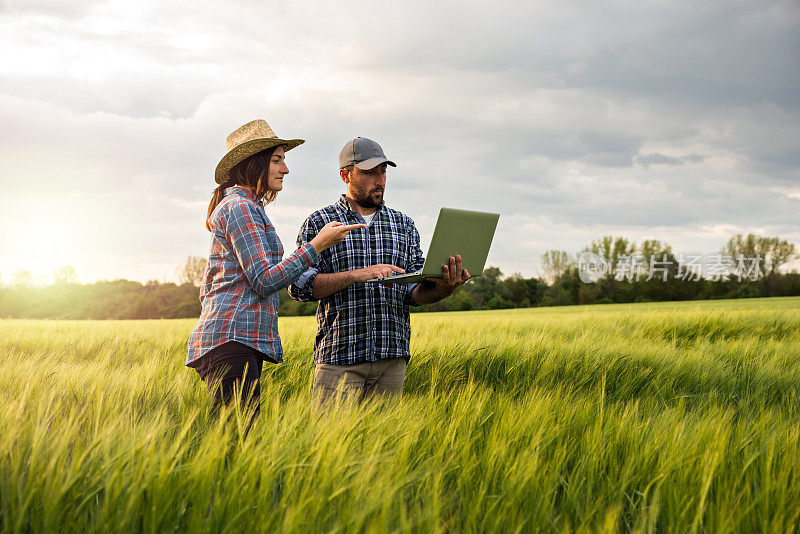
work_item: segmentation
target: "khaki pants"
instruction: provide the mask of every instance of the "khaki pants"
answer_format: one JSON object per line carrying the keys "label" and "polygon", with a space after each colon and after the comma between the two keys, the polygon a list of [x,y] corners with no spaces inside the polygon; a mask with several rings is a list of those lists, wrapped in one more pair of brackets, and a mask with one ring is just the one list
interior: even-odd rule
{"label": "khaki pants", "polygon": [[317,364],[314,371],[313,396],[315,403],[325,403],[333,399],[341,392],[342,399],[362,400],[368,397],[375,396],[399,397],[402,393],[407,359],[403,358],[392,358],[350,365]]}

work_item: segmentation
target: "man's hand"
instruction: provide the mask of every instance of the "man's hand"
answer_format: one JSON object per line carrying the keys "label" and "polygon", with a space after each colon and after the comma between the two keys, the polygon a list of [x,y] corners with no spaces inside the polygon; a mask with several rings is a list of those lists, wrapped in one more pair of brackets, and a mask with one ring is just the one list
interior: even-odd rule
{"label": "man's hand", "polygon": [[[377,264],[364,268],[351,271],[354,282],[365,282],[368,280],[376,278],[383,278],[391,276],[395,273],[405,273],[404,269],[390,264]],[[394,284],[386,284],[387,287],[392,287]]]}
{"label": "man's hand", "polygon": [[[319,299],[324,298],[344,289],[355,283],[362,283],[374,278],[383,278],[391,275],[395,272],[401,273],[405,272],[402,268],[389,264],[377,264],[369,267],[335,273],[318,273],[314,279],[313,294],[313,299]],[[394,284],[385,284],[390,288]]]}
{"label": "man's hand", "polygon": [[466,269],[462,268],[462,262],[460,254],[449,258],[449,264],[442,265],[442,270],[443,274],[442,278],[426,278],[427,285],[433,284],[433,292],[438,301],[449,296],[454,292],[456,288],[469,280],[471,276]]}

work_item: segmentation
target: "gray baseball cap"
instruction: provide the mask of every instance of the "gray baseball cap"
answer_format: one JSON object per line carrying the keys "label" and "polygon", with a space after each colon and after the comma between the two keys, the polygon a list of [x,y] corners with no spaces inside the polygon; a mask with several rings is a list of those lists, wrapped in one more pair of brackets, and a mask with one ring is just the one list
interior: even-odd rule
{"label": "gray baseball cap", "polygon": [[387,159],[380,145],[376,142],[370,139],[362,137],[358,137],[346,143],[339,155],[339,168],[341,169],[352,164],[362,170],[369,170],[383,163],[396,167],[395,163]]}

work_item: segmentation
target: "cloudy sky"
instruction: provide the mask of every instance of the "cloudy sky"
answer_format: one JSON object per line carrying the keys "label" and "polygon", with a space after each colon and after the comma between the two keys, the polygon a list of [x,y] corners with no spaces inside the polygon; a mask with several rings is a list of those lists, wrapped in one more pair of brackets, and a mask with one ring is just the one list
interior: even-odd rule
{"label": "cloudy sky", "polygon": [[348,2],[216,2],[49,0],[0,0],[0,283],[9,282],[18,269],[29,269],[38,283],[47,282],[56,266],[71,265],[82,282],[113,278],[174,280],[176,267],[189,255],[207,255],[209,236],[203,225],[216,163],[224,155],[226,134],[252,118],[265,118],[279,135],[308,139],[287,158],[291,172],[276,203],[267,209],[288,252],[293,247],[298,227],[310,212],[334,201],[344,188],[337,175],[337,156],[344,142],[358,135],[377,139],[399,167],[389,170],[386,201],[415,218],[426,247],[440,206],[500,212],[502,217],[488,262],[507,273],[537,274],[539,256],[549,248],[575,252],[601,235],[664,239],[678,253],[714,253],[736,232],[755,232],[800,242],[800,6],[796,1],[654,2]]}

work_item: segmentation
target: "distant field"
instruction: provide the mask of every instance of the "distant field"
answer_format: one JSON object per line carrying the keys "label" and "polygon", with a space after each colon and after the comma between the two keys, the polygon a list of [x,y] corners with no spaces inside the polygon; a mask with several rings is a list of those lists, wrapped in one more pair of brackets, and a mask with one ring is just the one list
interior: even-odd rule
{"label": "distant field", "polygon": [[162,532],[363,531],[478,532],[555,531],[788,532],[800,530],[800,298],[633,304],[413,315],[412,355],[403,400],[389,405],[346,406],[321,418],[310,413],[311,354],[316,322],[310,317],[279,319],[287,363],[266,367],[262,388],[262,415],[258,426],[243,439],[241,416],[226,424],[210,417],[208,394],[194,371],[184,367],[185,340],[195,321],[46,321],[0,320],[0,532]]}

